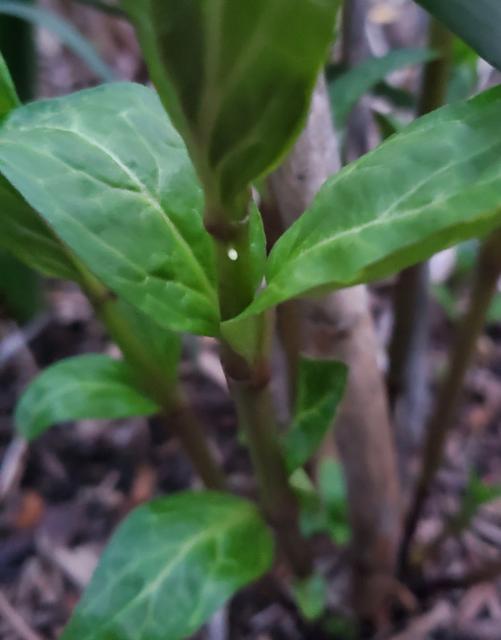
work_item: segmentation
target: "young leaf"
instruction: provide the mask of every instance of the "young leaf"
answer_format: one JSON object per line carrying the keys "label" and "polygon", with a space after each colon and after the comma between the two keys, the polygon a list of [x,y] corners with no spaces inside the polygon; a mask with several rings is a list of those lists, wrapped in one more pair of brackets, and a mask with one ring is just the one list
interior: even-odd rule
{"label": "young leaf", "polygon": [[328,587],[327,583],[324,577],[315,573],[310,576],[293,584],[293,591],[297,605],[306,620],[313,621],[321,617],[326,610],[327,605]]}
{"label": "young leaf", "polygon": [[120,527],[107,548],[91,582],[61,640],[179,640],[190,637],[229,598],[241,587],[253,581],[270,568],[273,552],[272,537],[253,504],[234,496],[208,492],[193,493],[187,492],[159,499],[137,509]]}
{"label": "young leaf", "polygon": [[293,422],[283,441],[287,466],[290,473],[307,462],[319,447],[327,430],[332,424],[336,411],[345,389],[348,371],[346,365],[340,362],[302,358],[300,366],[298,388],[298,395]]}
{"label": "young leaf", "polygon": [[84,355],[66,359],[51,366],[38,375],[25,391],[16,407],[15,416],[15,425],[19,434],[30,440],[34,439],[55,423],[86,418],[112,419],[133,416],[151,415],[157,411],[157,406],[139,390],[134,374],[124,362],[115,360],[103,355]]}
{"label": "young leaf", "polygon": [[55,232],[108,287],[163,325],[175,330],[214,335],[218,332],[219,315],[214,282],[214,265],[211,241],[202,223],[203,195],[181,139],[170,124],[155,93],[146,87],[124,83],[107,85],[61,98],[31,104],[17,109],[4,120],[0,129],[0,169],[29,203],[36,209]]}
{"label": "young leaf", "polygon": [[20,105],[20,103],[13,81],[6,64],[5,60],[0,51],[0,119],[12,110]]}
{"label": "young leaf", "polygon": [[501,129],[498,122],[501,105],[501,87],[496,87],[467,102],[446,107],[420,119],[326,182],[309,209],[278,241],[271,253],[267,269],[268,286],[242,316],[246,317],[293,297],[352,285],[384,277],[429,257],[436,252],[463,240],[484,235],[501,224]]}
{"label": "young leaf", "polygon": [[30,6],[25,1],[13,0],[1,0],[0,5],[0,14],[11,16],[33,23],[36,27],[41,27],[53,33],[70,49],[85,62],[98,78],[105,82],[116,79],[116,75],[113,69],[106,64],[95,50],[93,45],[74,28],[71,24],[54,13],[43,8]]}
{"label": "young leaf", "polygon": [[445,24],[453,31],[462,38],[486,60],[495,67],[501,70],[501,3],[497,0],[415,0],[422,6]]}
{"label": "young leaf", "polygon": [[340,462],[332,458],[325,458],[321,463],[319,469],[318,480],[319,492],[322,502],[327,513],[327,528],[332,538],[337,544],[342,545],[347,544],[351,535],[351,530],[349,520],[347,491],[345,478],[342,466]]}
{"label": "young leaf", "polygon": [[0,248],[10,252],[24,263],[48,276],[79,281],[80,276],[68,254],[60,242],[46,224],[0,173]]}
{"label": "young leaf", "polygon": [[409,66],[426,63],[436,58],[437,53],[429,49],[416,49],[408,48],[406,49],[393,50],[381,57],[369,59],[340,75],[329,82],[329,92],[337,127],[341,128],[345,126],[347,118],[355,105],[362,96],[387,77],[390,73]]}
{"label": "young leaf", "polygon": [[249,184],[277,164],[299,132],[307,111],[316,77],[325,58],[333,35],[339,0],[187,0],[122,0],[136,25],[138,35],[154,81],[166,108],[185,139],[209,198],[209,207],[231,206],[246,192]]}

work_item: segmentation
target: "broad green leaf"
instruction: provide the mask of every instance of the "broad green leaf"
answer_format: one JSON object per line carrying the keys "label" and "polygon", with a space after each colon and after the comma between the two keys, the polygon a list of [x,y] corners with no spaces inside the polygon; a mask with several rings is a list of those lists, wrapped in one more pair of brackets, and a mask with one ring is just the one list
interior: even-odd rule
{"label": "broad green leaf", "polygon": [[422,6],[445,24],[454,32],[462,38],[486,60],[494,66],[501,70],[501,3],[497,0],[415,0]]}
{"label": "broad green leaf", "polygon": [[116,79],[116,73],[102,59],[88,40],[84,37],[68,22],[51,11],[38,7],[31,6],[23,0],[14,1],[2,0],[0,4],[0,14],[11,16],[27,21],[38,27],[42,27],[57,36],[61,41],[65,45],[84,61],[91,70],[95,73],[98,78],[105,82]]}
{"label": "broad green leaf", "polygon": [[254,506],[245,500],[230,495],[207,492],[193,493],[187,492],[159,499],[137,509],[120,527],[107,548],[90,584],[61,640],[176,640],[188,638],[240,588],[258,578],[271,567],[273,546],[270,533]]}
{"label": "broad green leaf", "polygon": [[0,170],[57,234],[101,281],[126,300],[154,318],[160,324],[175,330],[214,335],[218,332],[219,315],[214,280],[214,263],[211,241],[202,221],[203,195],[182,140],[170,124],[155,93],[146,87],[124,83],[106,85],[58,99],[35,103],[19,108],[6,118],[0,128]]}
{"label": "broad green leaf", "polygon": [[369,91],[393,72],[409,66],[426,63],[436,58],[437,54],[430,49],[409,48],[390,51],[387,55],[377,58],[370,58],[353,68],[333,79],[329,83],[329,92],[337,127],[342,128],[345,124],[350,112],[358,101]]}
{"label": "broad green leaf", "polygon": [[8,69],[0,50],[0,119],[13,109],[19,106],[20,102],[11,76]]}
{"label": "broad green leaf", "polygon": [[157,410],[156,405],[138,390],[137,381],[133,372],[125,363],[102,355],[85,355],[70,358],[57,363],[44,370],[29,385],[20,399],[15,412],[15,423],[18,433],[30,440],[39,436],[53,424],[77,419],[90,418],[112,419],[154,414]]}
{"label": "broad green leaf", "polygon": [[49,276],[79,281],[79,275],[71,259],[63,246],[46,224],[11,185],[0,174],[0,248],[10,252],[23,262]]}
{"label": "broad green leaf", "polygon": [[322,442],[328,429],[332,424],[339,403],[343,395],[347,379],[347,367],[341,362],[303,358],[300,365],[298,385],[298,394],[293,421],[291,426],[284,438],[283,443],[288,471],[292,472],[307,462],[316,451]]}
{"label": "broad green leaf", "polygon": [[326,182],[305,214],[279,239],[271,253],[267,269],[268,286],[242,316],[249,316],[293,297],[344,287],[385,277],[410,265],[426,259],[436,252],[467,239],[484,235],[501,224],[501,128],[498,121],[501,108],[501,87],[496,87],[467,102],[448,106],[420,119]]}
{"label": "broad green leaf", "polygon": [[315,80],[333,38],[339,0],[184,0],[121,0],[135,23],[152,78],[172,119],[184,137],[207,193],[209,208],[230,208],[237,217],[242,214],[234,202],[247,199],[247,185],[276,165],[290,147],[300,130],[307,112]]}

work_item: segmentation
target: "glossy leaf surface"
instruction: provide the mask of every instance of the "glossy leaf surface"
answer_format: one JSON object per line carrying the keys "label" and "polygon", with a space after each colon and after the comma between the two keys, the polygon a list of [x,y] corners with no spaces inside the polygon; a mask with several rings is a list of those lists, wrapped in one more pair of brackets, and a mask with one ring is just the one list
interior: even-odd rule
{"label": "glossy leaf surface", "polygon": [[454,32],[462,38],[484,58],[495,67],[501,70],[501,3],[497,0],[415,0],[422,6],[445,24]]}
{"label": "glossy leaf surface", "polygon": [[303,358],[300,364],[298,386],[298,394],[294,417],[290,428],[284,438],[283,442],[288,470],[292,472],[307,462],[316,451],[322,442],[328,429],[332,424],[336,411],[345,389],[347,378],[347,366],[341,362]]}
{"label": "glossy leaf surface", "polygon": [[89,587],[61,640],[177,640],[189,637],[230,597],[241,587],[261,576],[271,565],[273,550],[272,537],[253,504],[236,497],[211,492],[191,493],[187,492],[159,499],[139,508],[121,525],[104,554]]}
{"label": "glossy leaf surface", "polygon": [[123,4],[133,18],[152,77],[167,109],[186,141],[213,206],[230,205],[246,192],[249,183],[272,168],[290,147],[304,120],[317,74],[327,55],[328,45],[332,41],[339,0],[183,0],[123,0]]}
{"label": "glossy leaf surface", "polygon": [[86,355],[69,358],[49,367],[37,376],[26,389],[17,406],[15,413],[15,422],[18,433],[30,440],[39,436],[48,428],[57,423],[84,418],[111,419],[154,414],[157,410],[156,405],[139,391],[134,374],[124,362],[112,359],[103,355]]}
{"label": "glossy leaf surface", "polygon": [[501,87],[496,87],[467,102],[446,107],[420,119],[326,182],[309,209],[279,240],[271,253],[267,269],[268,286],[243,315],[250,315],[293,297],[352,285],[384,277],[429,257],[437,251],[472,237],[482,236],[501,224],[501,129],[498,124],[501,107]]}
{"label": "glossy leaf surface", "polygon": [[18,109],[5,119],[0,130],[0,169],[30,204],[37,210],[56,233],[107,286],[162,324],[175,330],[206,334],[217,334],[219,318],[214,281],[214,268],[211,241],[202,223],[203,195],[182,140],[170,124],[155,93],[142,86],[126,83],[106,85],[58,99],[31,104]]}

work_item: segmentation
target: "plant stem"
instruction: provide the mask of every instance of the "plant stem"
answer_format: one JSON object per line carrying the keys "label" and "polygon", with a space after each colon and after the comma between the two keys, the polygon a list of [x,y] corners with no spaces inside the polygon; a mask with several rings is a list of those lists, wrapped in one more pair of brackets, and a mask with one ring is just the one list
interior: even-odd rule
{"label": "plant stem", "polygon": [[170,429],[180,441],[197,472],[207,487],[216,490],[225,490],[227,481],[213,456],[202,428],[193,414],[176,386],[176,382],[157,362],[155,353],[151,353],[136,335],[133,325],[128,320],[114,295],[108,290],[88,272],[83,271],[82,280],[82,287],[99,317],[131,366],[137,374],[146,393],[159,404]]}
{"label": "plant stem", "polygon": [[[396,459],[388,413],[383,379],[377,363],[378,343],[369,309],[365,287],[356,287],[319,298],[302,300],[306,352],[315,357],[338,359],[346,363],[350,370],[346,394],[339,411],[334,432],[329,437],[336,438],[347,481],[350,522],[352,529],[353,584],[352,595],[353,605],[361,615],[376,616],[389,593],[395,568],[401,515]],[[270,178],[272,191],[285,224],[290,225],[308,207],[325,180],[339,169],[339,157],[325,81],[322,75],[317,85],[305,129],[287,160]]]}
{"label": "plant stem", "polygon": [[[421,439],[427,406],[427,376],[426,355],[429,332],[429,268],[427,262],[405,269],[400,275],[395,289],[394,306],[395,321],[389,353],[390,363],[388,382],[390,401],[395,411],[397,426],[397,440],[402,444],[402,448],[412,449]],[[429,47],[437,52],[439,56],[425,65],[417,112],[418,117],[424,115],[442,106],[446,101],[452,58],[453,35],[438,21],[432,18],[430,22],[428,40]]]}
{"label": "plant stem", "polygon": [[225,477],[221,469],[214,459],[208,443],[206,434],[191,408],[178,390],[171,404],[165,407],[164,415],[168,423],[168,427],[178,438],[203,482],[206,487],[214,490],[223,491],[227,490],[227,485]]}
{"label": "plant stem", "polygon": [[[311,560],[298,526],[298,511],[295,495],[290,487],[283,457],[278,440],[277,422],[269,388],[269,360],[268,345],[261,345],[252,362],[243,359],[223,340],[221,344],[221,359],[241,426],[245,432],[258,482],[262,507],[274,529],[280,546],[297,577],[304,577],[311,572]],[[217,225],[208,225],[208,230],[213,239],[216,256],[220,310],[223,321],[235,317],[249,305],[255,294],[255,285],[252,275],[252,261],[248,218],[236,223],[232,222],[224,223],[224,215],[213,216],[219,221]],[[266,323],[268,318],[261,316],[255,319],[255,323]]]}
{"label": "plant stem", "polygon": [[277,426],[268,385],[260,387],[244,382],[230,381],[230,390],[235,403],[240,423],[245,433],[261,490],[261,502],[264,511],[275,530],[282,550],[289,561],[296,577],[307,577],[311,571],[311,559],[297,528],[297,507],[289,486],[287,473],[277,437]]}
{"label": "plant stem", "polygon": [[[370,48],[368,40],[366,26],[369,7],[369,0],[346,0],[343,4],[341,50],[341,63],[344,69],[354,68],[370,56]],[[345,143],[342,154],[344,164],[355,160],[369,151],[370,147],[370,127],[372,120],[371,110],[366,100],[362,99],[355,105],[348,118],[346,125]]]}
{"label": "plant stem", "polygon": [[403,573],[407,570],[410,544],[412,540],[433,480],[442,460],[447,436],[453,424],[460,399],[466,373],[473,358],[477,341],[482,332],[491,302],[497,290],[497,284],[501,274],[501,231],[497,230],[484,242],[479,255],[469,308],[458,330],[455,345],[451,354],[449,367],[441,386],[434,411],[427,426],[426,437],[421,473],[418,481],[414,500],[407,519],[401,551],[400,564]]}

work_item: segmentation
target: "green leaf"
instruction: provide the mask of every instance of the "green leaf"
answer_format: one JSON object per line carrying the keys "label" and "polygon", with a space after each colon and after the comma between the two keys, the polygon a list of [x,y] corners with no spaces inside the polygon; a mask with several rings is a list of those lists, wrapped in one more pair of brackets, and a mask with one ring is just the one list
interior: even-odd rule
{"label": "green leaf", "polygon": [[32,208],[8,182],[0,174],[0,247],[16,256],[19,260],[48,276],[79,281],[80,276],[73,263],[71,258],[61,243],[45,223]]}
{"label": "green leaf", "polygon": [[337,461],[327,457],[319,464],[318,481],[318,490],[314,485],[304,469],[300,468],[293,472],[290,478],[290,483],[297,497],[300,508],[300,526],[302,535],[308,538],[316,534],[327,533],[337,545],[345,545],[349,542],[351,535],[351,529],[348,514],[347,490],[342,465]]}
{"label": "green leaf", "polygon": [[19,106],[20,102],[11,76],[8,69],[4,58],[0,51],[0,119],[7,114],[13,109]]}
{"label": "green leaf", "polygon": [[501,224],[501,128],[498,123],[501,106],[501,87],[496,87],[467,102],[448,106],[420,119],[326,182],[309,209],[278,241],[270,255],[267,270],[268,286],[242,316],[249,316],[291,298],[382,278],[429,257],[436,252],[467,239],[484,235]]}
{"label": "green leaf", "polygon": [[18,433],[30,440],[36,438],[55,423],[86,418],[113,419],[154,414],[157,410],[156,405],[139,391],[134,373],[125,363],[102,355],[85,355],[70,358],[54,364],[38,375],[25,391],[16,407],[15,416],[15,423]]}
{"label": "green leaf", "polygon": [[233,204],[241,198],[246,202],[248,185],[277,164],[291,146],[305,119],[315,81],[333,36],[339,0],[197,0],[122,0],[134,22],[154,82],[171,117],[185,139],[209,198],[209,208],[231,207],[237,217],[242,214]]}
{"label": "green leaf", "polygon": [[497,293],[490,306],[487,318],[488,323],[501,323],[501,293]]}
{"label": "green leaf", "polygon": [[352,109],[359,100],[376,85],[381,82],[391,73],[406,67],[426,63],[436,58],[437,54],[432,50],[420,48],[408,48],[391,51],[384,56],[377,58],[370,58],[332,80],[329,84],[329,91],[337,128],[343,128]]}
{"label": "green leaf", "polygon": [[293,585],[293,590],[296,602],[303,616],[306,620],[313,621],[321,617],[326,610],[327,604],[328,586],[324,577],[318,574],[314,574],[300,581],[296,581]]}
{"label": "green leaf", "polygon": [[378,126],[382,140],[385,140],[397,133],[403,129],[404,125],[391,114],[384,114],[377,111],[372,111],[373,115]]}
{"label": "green leaf", "polygon": [[465,493],[464,500],[472,503],[478,507],[482,505],[501,498],[501,485],[491,485],[484,482],[476,472],[470,473],[468,484]]}
{"label": "green leaf", "polygon": [[325,507],[320,497],[316,488],[304,468],[299,468],[292,473],[289,479],[290,485],[294,491],[299,505],[299,522],[301,533],[305,538],[309,538],[316,534],[328,532],[328,519]]}
{"label": "green leaf", "polygon": [[58,99],[35,103],[19,108],[6,118],[0,128],[0,169],[57,234],[104,284],[164,326],[175,330],[214,335],[218,334],[219,314],[215,288],[214,261],[211,241],[202,221],[203,195],[182,140],[170,124],[155,93],[146,87],[124,83],[106,85]]}
{"label": "green leaf", "polygon": [[241,587],[255,580],[271,567],[274,545],[269,531],[252,503],[233,496],[209,492],[191,493],[187,492],[159,499],[139,508],[122,524],[110,543],[87,590],[61,640],[179,640],[189,637]]}
{"label": "green leaf", "polygon": [[445,24],[454,32],[462,38],[486,60],[495,67],[501,70],[501,3],[497,0],[415,0],[422,6]]}
{"label": "green leaf", "polygon": [[333,540],[340,545],[344,545],[349,542],[351,535],[351,529],[349,521],[347,491],[344,473],[340,462],[332,458],[326,458],[320,463],[318,478],[319,493],[327,514],[326,518],[327,522],[327,528]]}
{"label": "green leaf", "polygon": [[316,451],[323,440],[328,429],[332,424],[336,411],[345,389],[348,370],[345,364],[333,361],[302,358],[300,365],[298,385],[298,396],[292,425],[284,438],[283,443],[288,471],[292,472],[307,462]]}
{"label": "green leaf", "polygon": [[116,79],[116,73],[101,58],[95,50],[92,44],[84,37],[69,23],[52,12],[42,8],[30,6],[24,1],[14,1],[1,0],[0,5],[0,14],[12,16],[32,23],[49,31],[58,37],[61,41],[65,45],[84,61],[97,77],[105,82]]}

